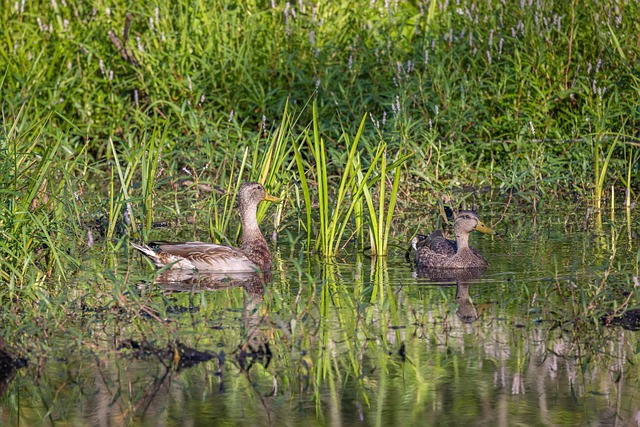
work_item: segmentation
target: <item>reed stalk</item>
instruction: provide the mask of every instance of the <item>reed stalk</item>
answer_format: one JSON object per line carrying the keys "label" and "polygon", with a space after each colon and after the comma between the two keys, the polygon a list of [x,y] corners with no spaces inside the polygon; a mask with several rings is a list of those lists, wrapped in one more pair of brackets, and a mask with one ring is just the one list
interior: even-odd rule
{"label": "reed stalk", "polygon": [[597,210],[601,210],[601,205],[607,170],[609,166],[613,152],[617,145],[620,134],[617,134],[616,137],[609,147],[606,155],[604,161],[600,162],[600,138],[596,138],[595,150],[594,151],[595,175],[594,204]]}
{"label": "reed stalk", "polygon": [[[142,203],[144,219],[144,223],[143,228],[146,233],[150,230],[153,222],[154,200],[156,179],[158,172],[158,168],[163,147],[161,142],[165,140],[169,127],[170,120],[167,120],[162,131],[157,128],[154,129],[148,141],[144,142],[144,151],[141,160],[141,175]],[[143,137],[143,140],[147,139]]]}
{"label": "reed stalk", "polygon": [[[110,182],[109,207],[109,220],[106,238],[109,242],[113,239],[116,227],[119,222],[122,215],[126,225],[131,227],[132,232],[134,236],[138,235],[138,229],[136,219],[132,213],[131,206],[132,198],[129,193],[132,180],[143,157],[145,152],[144,146],[139,148],[129,155],[126,167],[122,166],[112,138],[109,138],[108,143],[112,157],[113,163],[111,170]],[[119,182],[119,189],[116,188],[116,182]]]}

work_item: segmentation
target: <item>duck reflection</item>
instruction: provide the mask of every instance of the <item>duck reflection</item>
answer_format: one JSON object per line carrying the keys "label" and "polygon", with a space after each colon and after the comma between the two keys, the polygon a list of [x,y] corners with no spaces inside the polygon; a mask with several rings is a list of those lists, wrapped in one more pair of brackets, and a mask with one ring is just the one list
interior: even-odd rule
{"label": "duck reflection", "polygon": [[258,288],[264,291],[264,285],[271,281],[271,273],[247,272],[235,272],[231,273],[227,272],[200,272],[192,270],[174,270],[170,269],[161,271],[155,277],[154,283],[159,286],[162,290],[176,292],[198,292],[210,290],[219,290],[239,286],[247,288]]}
{"label": "duck reflection", "polygon": [[268,316],[263,304],[265,285],[271,281],[271,273],[250,273],[246,272],[232,273],[205,273],[187,270],[166,270],[157,275],[154,283],[159,286],[162,290],[172,292],[189,292],[193,294],[197,292],[227,289],[233,287],[242,287],[244,291],[244,305],[242,314],[243,326],[243,340],[239,343],[236,358],[242,370],[248,371],[257,360],[267,368],[272,356],[269,337],[269,325],[266,320]]}
{"label": "duck reflection", "polygon": [[471,302],[469,298],[469,292],[470,282],[479,278],[486,268],[456,269],[422,268],[416,268],[414,275],[416,277],[428,279],[436,283],[443,284],[456,283],[456,295],[455,300],[458,305],[456,315],[463,323],[470,324],[478,320],[484,310],[484,304],[478,307]]}

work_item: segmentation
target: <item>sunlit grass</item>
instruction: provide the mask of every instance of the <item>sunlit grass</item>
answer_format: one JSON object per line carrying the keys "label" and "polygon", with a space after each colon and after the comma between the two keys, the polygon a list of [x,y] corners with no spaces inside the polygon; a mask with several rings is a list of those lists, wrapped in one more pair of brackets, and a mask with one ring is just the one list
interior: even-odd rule
{"label": "sunlit grass", "polygon": [[[295,143],[295,160],[305,202],[307,236],[309,244],[315,238],[315,249],[326,256],[336,256],[344,246],[343,240],[347,238],[347,233],[357,241],[361,241],[364,234],[363,223],[368,223],[372,254],[386,255],[390,226],[395,208],[398,188],[400,181],[401,166],[410,157],[400,155],[394,164],[387,165],[386,155],[387,145],[381,140],[369,158],[363,158],[364,144],[360,143],[368,117],[363,117],[353,138],[345,131],[338,142],[345,144],[345,156],[334,160],[334,164],[339,162],[341,172],[337,183],[330,183],[327,146],[319,131],[320,123],[314,102],[314,113],[311,134],[305,133],[305,146]],[[309,183],[310,179],[317,183],[318,212],[316,225],[316,217],[313,213],[311,194]],[[387,196],[385,188],[387,173],[395,169],[392,187],[388,203],[385,207]],[[351,219],[356,214],[356,229],[350,229]],[[376,206],[372,194],[373,190],[378,190],[378,202]],[[362,207],[363,199],[366,200],[366,216]],[[316,228],[316,237],[311,233]],[[311,176],[307,177],[308,172],[312,172]],[[311,158],[306,162],[305,157]]]}

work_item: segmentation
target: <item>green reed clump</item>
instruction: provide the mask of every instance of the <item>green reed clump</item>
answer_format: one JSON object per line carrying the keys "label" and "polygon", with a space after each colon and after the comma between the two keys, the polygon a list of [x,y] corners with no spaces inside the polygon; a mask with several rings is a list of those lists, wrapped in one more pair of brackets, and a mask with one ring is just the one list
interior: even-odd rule
{"label": "green reed clump", "polygon": [[[312,135],[305,132],[305,140],[308,153],[303,154],[303,145],[295,144],[295,158],[306,207],[306,225],[308,242],[312,241],[312,231],[314,227],[313,202],[308,180],[312,179],[317,183],[318,213],[318,222],[315,249],[320,251],[324,256],[335,256],[343,247],[343,240],[348,232],[357,239],[363,235],[362,220],[363,213],[362,198],[366,199],[371,246],[373,254],[386,255],[391,222],[396,202],[398,188],[400,181],[400,166],[409,156],[398,156],[397,162],[387,166],[386,159],[386,143],[380,142],[370,158],[362,161],[360,140],[367,120],[366,116],[362,118],[356,134],[352,139],[345,130],[340,140],[345,145],[346,157],[342,162],[342,173],[337,184],[338,188],[334,195],[328,172],[327,155],[328,150],[324,140],[320,134],[316,105],[314,102],[313,109]],[[396,168],[389,200],[389,204],[385,206],[387,173]],[[350,232],[349,227],[353,214],[356,214],[356,228]],[[372,193],[376,189],[378,193],[378,205],[375,207]],[[307,172],[313,172],[312,177],[307,177]],[[368,161],[368,167],[364,165],[364,161]]]}

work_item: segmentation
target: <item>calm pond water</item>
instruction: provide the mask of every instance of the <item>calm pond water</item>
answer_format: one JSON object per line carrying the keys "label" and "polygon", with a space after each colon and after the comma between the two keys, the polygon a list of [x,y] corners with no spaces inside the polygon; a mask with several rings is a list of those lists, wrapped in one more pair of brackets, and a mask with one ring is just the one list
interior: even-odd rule
{"label": "calm pond water", "polygon": [[498,222],[500,214],[486,222],[495,224],[501,238],[473,235],[471,241],[490,260],[490,267],[481,276],[419,277],[400,248],[382,260],[354,254],[329,262],[301,253],[298,247],[280,244],[274,254],[275,270],[268,284],[253,276],[226,278],[188,277],[186,283],[156,283],[149,267],[133,254],[118,267],[117,274],[89,271],[68,293],[69,304],[57,328],[29,337],[41,351],[26,355],[28,366],[17,371],[0,396],[0,425],[185,426],[234,425],[640,425],[640,388],[638,324],[633,316],[613,321],[625,326],[605,326],[596,320],[629,299],[629,309],[638,304],[633,278],[638,275],[638,213],[634,210],[598,227],[591,217],[586,228],[584,210],[562,214],[516,215]]}

